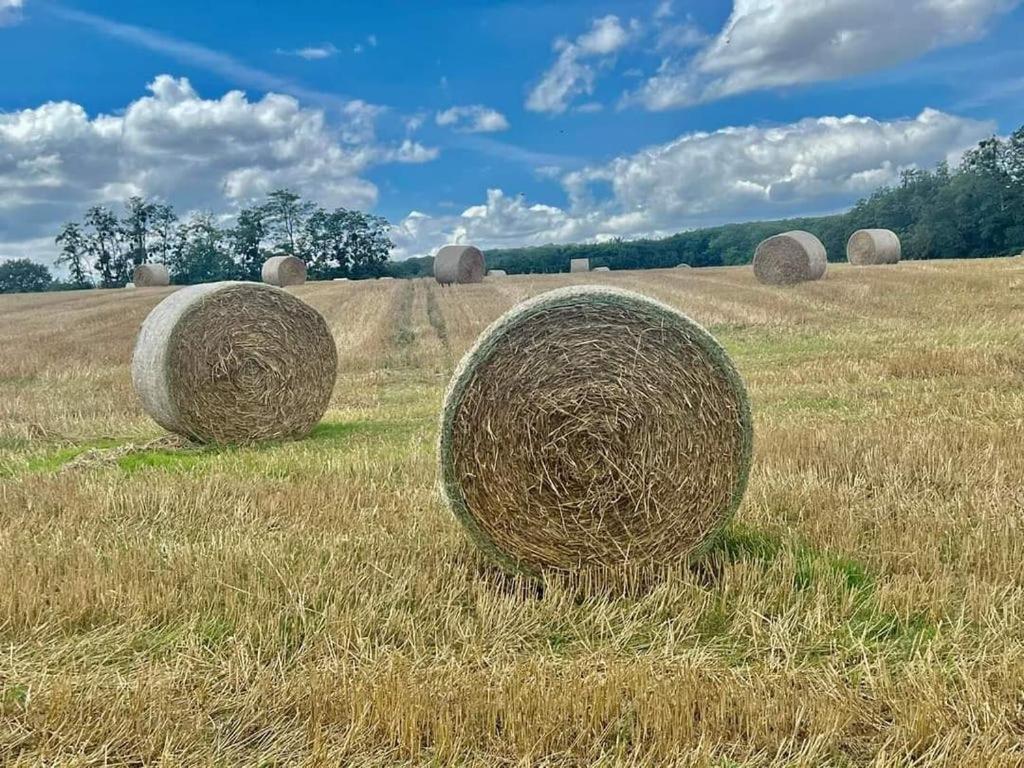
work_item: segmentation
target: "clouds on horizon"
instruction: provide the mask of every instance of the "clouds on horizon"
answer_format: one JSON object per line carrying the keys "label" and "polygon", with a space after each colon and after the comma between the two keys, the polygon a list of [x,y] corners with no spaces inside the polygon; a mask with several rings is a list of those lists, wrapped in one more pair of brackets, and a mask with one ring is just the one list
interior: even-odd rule
{"label": "clouds on horizon", "polygon": [[674,140],[564,175],[560,181],[569,203],[563,207],[529,202],[520,196],[511,197],[498,187],[488,190],[486,202],[466,208],[460,215],[434,217],[416,210],[393,228],[397,257],[427,254],[445,242],[471,242],[486,248],[667,235],[688,228],[738,221],[830,211],[848,205],[884,184],[896,183],[903,169],[929,167],[942,160],[956,162],[963,151],[994,131],[994,124],[926,109],[916,117],[886,122],[859,116],[808,118],[788,125],[729,127],[710,132],[684,134]]}

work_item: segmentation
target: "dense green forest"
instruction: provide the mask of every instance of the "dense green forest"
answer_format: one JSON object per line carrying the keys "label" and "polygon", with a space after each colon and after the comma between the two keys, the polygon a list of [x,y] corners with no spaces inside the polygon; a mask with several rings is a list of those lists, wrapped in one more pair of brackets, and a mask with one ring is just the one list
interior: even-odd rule
{"label": "dense green forest", "polygon": [[[823,241],[831,261],[845,261],[846,242],[854,231],[863,228],[888,228],[900,235],[904,258],[915,259],[987,257],[1017,253],[1024,249],[1024,126],[1005,140],[992,137],[966,153],[960,165],[952,170],[945,162],[933,170],[906,170],[896,187],[883,187],[845,213],[819,217],[743,223],[689,231],[659,240],[612,241],[600,244],[556,245],[487,251],[487,268],[503,269],[511,273],[546,273],[567,271],[570,258],[589,258],[592,266],[631,269],[671,267],[684,262],[696,267],[747,264],[760,240],[788,230],[801,229],[812,232]],[[432,259],[419,257],[391,267],[395,273],[406,277],[432,274]]]}
{"label": "dense green forest", "polygon": [[[832,261],[844,261],[847,238],[859,228],[890,228],[901,237],[904,259],[991,257],[1016,253],[1024,249],[1024,130],[1023,126],[1006,139],[990,138],[966,153],[955,169],[944,163],[931,170],[905,170],[896,186],[881,188],[847,212],[830,216],[735,224],[689,231],[659,240],[619,240],[598,244],[555,245],[487,251],[487,266],[515,273],[566,272],[570,258],[589,257],[592,265],[623,269],[660,268],[686,263],[696,267],[748,264],[760,240],[790,229],[809,230],[822,240]],[[345,208],[328,211],[288,190],[277,190],[261,203],[241,209],[230,226],[223,226],[210,214],[198,213],[180,221],[170,206],[136,197],[129,199],[121,216],[101,205],[88,209],[82,221],[67,222],[55,240],[62,253],[57,263],[66,267],[70,278],[55,283],[46,268],[19,258],[0,266],[0,292],[125,285],[134,266],[148,261],[166,262],[177,285],[225,279],[260,279],[260,267],[269,256],[286,252],[306,260],[311,278],[396,276],[412,277],[432,275],[432,257],[420,257],[401,262],[387,261],[392,246],[385,219]]]}

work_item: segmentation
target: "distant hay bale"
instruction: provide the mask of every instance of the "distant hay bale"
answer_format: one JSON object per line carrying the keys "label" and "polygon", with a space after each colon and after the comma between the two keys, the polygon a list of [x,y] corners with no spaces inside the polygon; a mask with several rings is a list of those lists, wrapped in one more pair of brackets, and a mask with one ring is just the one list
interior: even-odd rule
{"label": "distant hay bale", "polygon": [[581,272],[586,272],[590,271],[589,258],[577,258],[575,259],[571,259],[570,264],[570,273]]}
{"label": "distant hay bale", "polygon": [[439,284],[458,284],[481,283],[486,273],[484,254],[477,248],[473,246],[455,245],[448,245],[441,248],[436,255],[434,261],[434,276]]}
{"label": "distant hay bale", "polygon": [[147,263],[133,267],[132,283],[137,287],[155,287],[168,286],[170,283],[170,278],[167,266],[163,264],[151,263]]}
{"label": "distant hay bale", "polygon": [[605,266],[598,266],[600,267],[596,267],[591,271],[596,272],[609,272],[611,271],[609,267]]}
{"label": "distant hay bale", "polygon": [[491,269],[493,270],[488,270],[487,275],[489,277],[507,277],[507,273],[505,270],[497,269]]}
{"label": "distant hay bale", "polygon": [[395,278],[391,276],[381,276],[377,278],[377,280],[382,281],[387,281],[394,280]]}
{"label": "distant hay bale", "polygon": [[816,280],[823,277],[827,268],[827,257],[825,247],[817,237],[808,232],[796,230],[780,234],[762,241],[757,247],[753,261],[754,273],[760,282],[772,285],[790,285],[805,281]]}
{"label": "distant hay bale", "polygon": [[305,263],[297,257],[288,255],[282,255],[269,258],[262,267],[262,281],[270,285],[281,287],[300,285],[306,282],[307,276],[307,269]]}
{"label": "distant hay bale", "polygon": [[852,234],[847,245],[847,258],[849,263],[857,266],[870,265],[895,264],[899,262],[901,257],[901,244],[898,236],[889,229],[862,229]]}
{"label": "distant hay bale", "polygon": [[345,282],[349,281],[349,278],[345,277],[340,277],[342,278],[334,278],[333,281],[336,282]]}
{"label": "distant hay bale", "polygon": [[136,285],[132,282],[129,282],[125,284],[124,288],[127,289],[135,289]]}
{"label": "distant hay bale", "polygon": [[635,293],[605,287],[573,286],[549,292],[517,306],[484,331],[452,377],[442,410],[438,456],[440,485],[446,503],[478,545],[509,569],[534,575],[543,570],[612,569],[672,565],[701,550],[734,513],[745,490],[751,460],[752,422],[745,386],[725,351],[709,333],[679,311]]}
{"label": "distant hay bale", "polygon": [[190,286],[168,296],[146,317],[137,340],[132,363],[132,382],[146,412],[165,429],[200,442],[243,443],[299,437],[307,433],[323,416],[332,393],[337,367],[336,348],[326,322],[318,312],[295,297],[275,287],[257,283],[221,282]]}
{"label": "distant hay bale", "polygon": [[687,263],[681,263],[675,266],[676,269],[687,269],[692,268],[692,265],[691,265]]}

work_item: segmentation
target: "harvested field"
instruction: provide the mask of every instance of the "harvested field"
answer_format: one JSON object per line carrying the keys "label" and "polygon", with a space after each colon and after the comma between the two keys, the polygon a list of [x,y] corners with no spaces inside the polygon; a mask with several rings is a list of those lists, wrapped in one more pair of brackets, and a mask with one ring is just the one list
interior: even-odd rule
{"label": "harvested field", "polygon": [[[446,765],[943,766],[1024,764],[1024,346],[1024,272],[1015,259],[866,267],[831,264],[826,278],[782,290],[757,283],[750,267],[522,276],[444,289],[432,279],[306,283],[288,290],[323,313],[338,347],[338,378],[326,416],[306,440],[246,447],[199,447],[172,440],[145,415],[133,394],[129,364],[139,324],[172,288],[0,296],[0,675],[0,765]],[[435,493],[438,412],[452,368],[485,327],[519,300],[568,284],[614,285],[649,295],[685,312],[719,339],[747,383],[753,409],[756,447],[748,490],[734,520],[708,556],[656,583],[617,587],[559,576],[540,585],[508,576],[476,549]]]}

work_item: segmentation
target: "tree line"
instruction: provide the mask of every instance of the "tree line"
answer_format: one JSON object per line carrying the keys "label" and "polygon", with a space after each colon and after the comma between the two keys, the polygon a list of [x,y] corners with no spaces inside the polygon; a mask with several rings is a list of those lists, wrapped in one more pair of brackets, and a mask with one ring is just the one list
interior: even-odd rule
{"label": "tree line", "polygon": [[170,205],[136,196],[128,199],[120,216],[106,206],[89,207],[81,221],[66,222],[55,239],[61,253],[55,263],[67,267],[72,287],[121,287],[130,281],[134,267],[149,262],[166,263],[174,284],[189,284],[222,280],[259,280],[263,263],[272,255],[293,255],[305,261],[312,279],[377,276],[384,273],[384,265],[393,246],[386,219],[344,207],[328,211],[287,189],[272,191],[263,202],[241,209],[231,226],[223,227],[211,213],[196,212],[181,221]]}
{"label": "tree line", "polygon": [[[934,170],[904,170],[897,185],[882,187],[844,213],[830,216],[753,222],[693,230],[659,240],[619,240],[598,244],[556,245],[487,251],[487,266],[515,273],[566,272],[570,258],[589,258],[592,266],[631,269],[670,267],[685,263],[696,267],[748,264],[759,241],[792,228],[810,231],[822,240],[832,261],[844,261],[846,240],[860,228],[888,228],[900,235],[905,259],[968,258],[1007,255],[1024,250],[1024,125],[1006,139],[989,138],[967,152],[955,168],[941,162]],[[0,292],[125,285],[135,265],[154,260],[168,264],[173,282],[181,284],[227,279],[259,280],[262,263],[273,254],[291,254],[305,260],[312,278],[395,276],[415,277],[432,275],[433,258],[421,257],[399,262],[387,261],[392,245],[384,218],[341,208],[329,212],[286,189],[271,192],[263,203],[242,209],[231,226],[222,227],[213,215],[197,212],[181,222],[169,205],[130,197],[121,216],[103,206],[90,207],[82,220],[65,223],[56,239],[71,280],[54,283],[45,267],[22,259],[0,263]]]}

